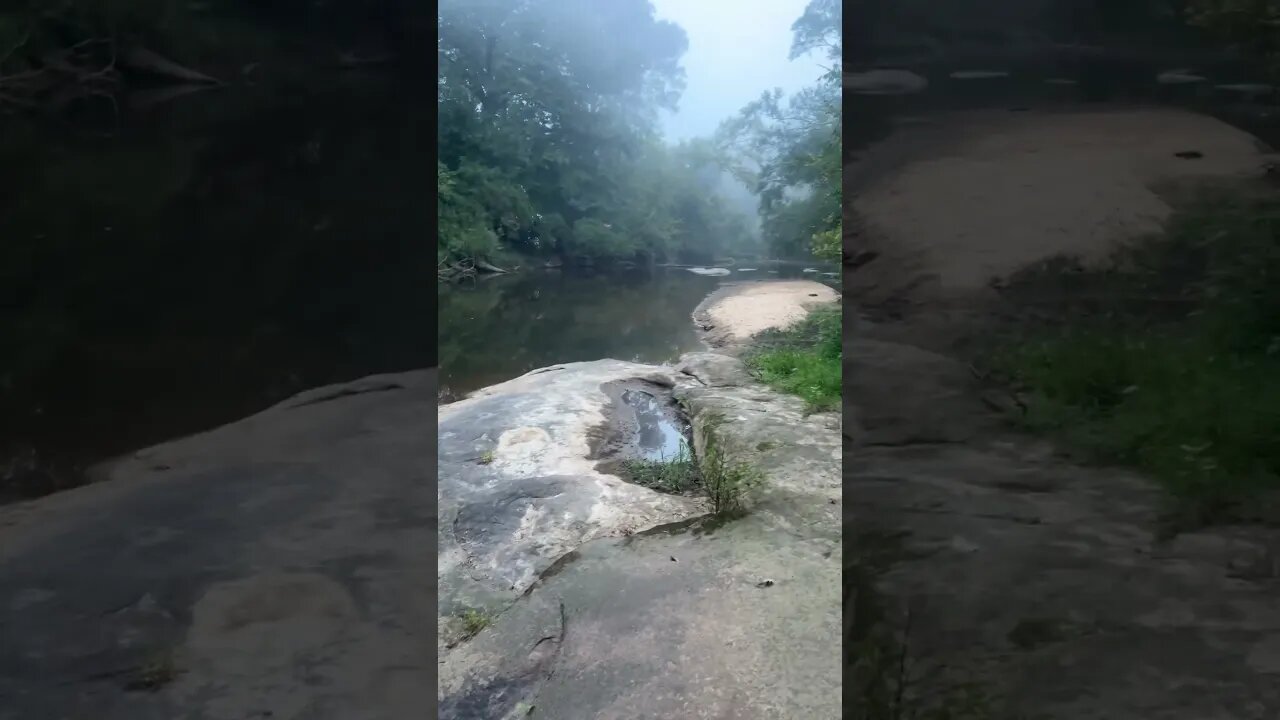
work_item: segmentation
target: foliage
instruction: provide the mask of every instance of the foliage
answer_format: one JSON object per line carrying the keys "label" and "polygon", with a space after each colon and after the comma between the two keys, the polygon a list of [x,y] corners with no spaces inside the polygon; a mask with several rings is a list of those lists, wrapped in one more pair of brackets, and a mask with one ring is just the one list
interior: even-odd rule
{"label": "foliage", "polygon": [[1190,24],[1204,29],[1234,45],[1250,55],[1267,62],[1272,73],[1280,71],[1280,0],[1188,0],[1187,15]]}
{"label": "foliage", "polygon": [[634,483],[653,489],[670,493],[680,493],[695,487],[701,482],[696,461],[687,443],[682,442],[676,456],[656,461],[652,460],[630,460],[624,463],[626,469]]}
{"label": "foliage", "polygon": [[703,418],[699,431],[702,438],[702,451],[699,458],[698,465],[703,487],[711,503],[714,514],[721,517],[735,517],[746,511],[750,496],[765,482],[762,473],[747,461],[733,459],[736,449],[731,447],[721,431],[725,419],[722,415],[710,414]]}
{"label": "foliage", "polygon": [[[841,202],[841,96],[839,68],[834,66],[813,85],[784,100],[781,90],[767,91],[720,126],[717,139],[738,178],[757,191],[764,239],[774,257],[803,257],[812,253],[829,260],[839,258]],[[828,0],[812,0],[803,16],[793,25],[793,57],[824,47],[833,60],[839,58],[841,5]]]}
{"label": "foliage", "polygon": [[762,336],[759,341],[763,347],[747,358],[748,365],[763,382],[779,390],[797,395],[804,399],[812,410],[829,410],[839,408],[842,391],[842,314],[839,307],[822,307],[812,311],[806,319],[789,329]]}
{"label": "foliage", "polygon": [[473,637],[491,624],[492,618],[487,614],[480,610],[472,608],[467,608],[460,613],[458,617],[461,623],[465,639]]}
{"label": "foliage", "polygon": [[744,513],[750,495],[764,480],[763,475],[748,462],[732,459],[738,450],[729,446],[720,429],[726,421],[722,415],[710,414],[699,422],[699,431],[702,442],[702,453],[696,458],[690,447],[683,442],[676,456],[657,461],[647,460],[628,460],[623,465],[634,483],[666,493],[681,493],[700,487],[706,493],[714,514],[721,517],[735,517]]}
{"label": "foliage", "polygon": [[674,107],[684,83],[678,61],[687,46],[683,30],[657,18],[646,0],[622,0],[607,4],[577,0],[445,0],[439,9],[439,155],[441,224],[438,245],[440,259],[492,256],[501,247],[568,258],[646,260],[694,257],[709,259],[748,239],[746,219],[734,214],[708,182],[718,176],[720,159],[705,142],[667,147],[655,132],[658,109]]}
{"label": "foliage", "polygon": [[1120,254],[1112,274],[1147,292],[1159,285],[1181,287],[1191,312],[1161,323],[1119,307],[1093,322],[1076,321],[1065,328],[1023,338],[998,353],[995,364],[1027,389],[1025,421],[1032,428],[1054,432],[1098,459],[1135,465],[1159,479],[1179,501],[1184,520],[1194,524],[1227,518],[1246,519],[1258,509],[1255,499],[1280,489],[1280,446],[1273,434],[1280,420],[1280,235],[1280,199],[1214,195],[1178,212],[1164,237],[1149,239]]}
{"label": "foliage", "polygon": [[843,4],[837,0],[811,0],[801,17],[792,24],[793,42],[789,59],[793,60],[819,49],[825,50],[829,60],[838,61],[842,59],[842,18]]}

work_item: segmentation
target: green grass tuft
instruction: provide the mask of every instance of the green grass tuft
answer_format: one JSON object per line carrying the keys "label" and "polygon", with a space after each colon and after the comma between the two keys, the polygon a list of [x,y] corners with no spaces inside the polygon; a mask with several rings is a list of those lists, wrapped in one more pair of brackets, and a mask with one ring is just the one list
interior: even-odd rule
{"label": "green grass tuft", "polygon": [[491,617],[482,611],[472,608],[468,608],[462,612],[459,616],[465,636],[469,638],[477,634],[490,625],[492,621]]}
{"label": "green grass tuft", "polygon": [[682,442],[677,455],[671,459],[657,460],[628,460],[623,463],[624,467],[629,474],[632,482],[658,491],[670,493],[682,493],[696,486],[700,481],[697,464],[687,444]]}
{"label": "green grass tuft", "polygon": [[786,330],[762,334],[758,339],[758,350],[746,358],[747,364],[761,381],[778,390],[799,396],[805,400],[811,410],[830,410],[840,407],[842,388],[841,310],[838,305],[814,309],[806,319]]}

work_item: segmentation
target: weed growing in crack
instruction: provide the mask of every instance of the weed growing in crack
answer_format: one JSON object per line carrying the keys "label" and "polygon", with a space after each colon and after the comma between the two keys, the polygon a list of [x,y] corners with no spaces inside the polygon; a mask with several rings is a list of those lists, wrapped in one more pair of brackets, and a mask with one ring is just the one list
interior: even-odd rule
{"label": "weed growing in crack", "polygon": [[458,615],[466,638],[473,637],[491,624],[492,618],[482,611],[472,608],[468,608]]}
{"label": "weed growing in crack", "polygon": [[745,513],[748,497],[764,482],[764,476],[756,467],[747,462],[734,459],[734,453],[720,431],[725,421],[723,415],[711,414],[705,418],[700,432],[703,448],[698,464],[703,487],[710,501],[715,515],[723,517],[739,515]]}

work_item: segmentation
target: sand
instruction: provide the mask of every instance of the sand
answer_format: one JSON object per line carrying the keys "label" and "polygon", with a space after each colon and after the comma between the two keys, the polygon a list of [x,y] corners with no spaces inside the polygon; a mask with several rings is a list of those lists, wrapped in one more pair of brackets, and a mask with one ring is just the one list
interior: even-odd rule
{"label": "sand", "polygon": [[734,284],[720,290],[708,299],[698,313],[704,316],[713,345],[729,342],[740,342],[768,329],[782,329],[804,318],[812,307],[838,300],[839,294],[829,286],[814,281],[802,280],[780,280]]}
{"label": "sand", "polygon": [[[1101,259],[1120,241],[1158,231],[1172,210],[1159,191],[1161,186],[1197,178],[1219,178],[1258,174],[1263,158],[1255,138],[1214,118],[1177,110],[1140,108],[1127,110],[1017,113],[983,112],[936,119],[931,126],[901,132],[851,173],[864,174],[874,168],[877,153],[900,156],[881,164],[898,167],[888,170],[875,169],[876,179],[856,178],[852,208],[881,241],[878,249],[908,260],[946,290],[967,291],[1052,255],[1069,252],[1087,261]],[[1174,154],[1188,150],[1203,154],[1199,159],[1181,159]]]}

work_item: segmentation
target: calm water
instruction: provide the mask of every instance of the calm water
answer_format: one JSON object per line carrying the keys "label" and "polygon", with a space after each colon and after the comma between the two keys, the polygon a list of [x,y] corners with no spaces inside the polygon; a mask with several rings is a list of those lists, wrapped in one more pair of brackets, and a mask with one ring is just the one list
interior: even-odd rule
{"label": "calm water", "polygon": [[101,459],[236,420],[308,387],[435,364],[435,298],[430,286],[432,217],[422,198],[432,188],[433,106],[425,92],[411,94],[394,79],[347,75],[325,79],[324,88],[232,86],[142,108],[123,98],[96,115],[89,106],[67,123],[0,112],[0,468],[0,501],[76,484],[86,466]]}
{"label": "calm water", "polygon": [[[1214,86],[1260,82],[1264,75],[1241,62],[1191,50],[1142,57],[1118,47],[1112,54],[1086,60],[1069,54],[1007,57],[958,57],[914,64],[868,63],[864,67],[905,68],[928,79],[928,87],[921,92],[903,95],[872,95],[846,92],[844,99],[846,159],[855,159],[856,151],[891,134],[898,123],[925,122],[936,113],[960,110],[1004,108],[1010,112],[1127,104],[1160,104],[1185,108],[1212,115],[1255,134],[1271,144],[1280,141],[1280,114],[1275,105],[1250,99],[1243,93]],[[1200,84],[1162,85],[1156,82],[1156,74],[1175,69],[1190,69],[1207,79]],[[976,70],[1007,72],[1008,76],[971,79],[954,78],[951,73]]]}
{"label": "calm water", "polygon": [[802,273],[805,266],[772,266],[753,264],[759,271],[737,272],[725,277],[702,277],[681,269],[586,274],[538,270],[502,277],[493,277],[459,285],[442,285],[439,291],[439,343],[441,384],[456,396],[556,363],[610,358],[659,364],[701,347],[690,314],[701,301],[723,283],[748,279],[800,277],[820,279],[819,275]]}

